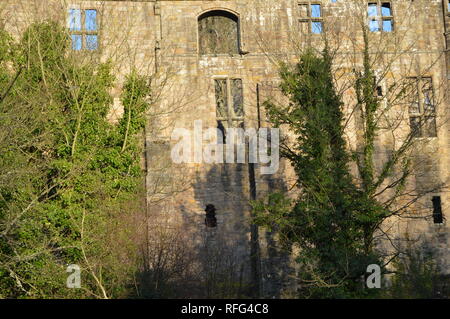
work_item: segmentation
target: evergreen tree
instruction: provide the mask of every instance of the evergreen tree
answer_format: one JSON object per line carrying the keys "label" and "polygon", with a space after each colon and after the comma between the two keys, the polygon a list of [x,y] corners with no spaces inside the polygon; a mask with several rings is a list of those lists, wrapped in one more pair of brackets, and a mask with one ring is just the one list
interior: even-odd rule
{"label": "evergreen tree", "polygon": [[334,87],[332,72],[332,60],[326,49],[320,57],[310,51],[301,55],[299,63],[292,68],[286,65],[281,68],[282,92],[291,100],[287,106],[279,106],[269,102],[265,104],[271,121],[277,127],[284,126],[295,135],[295,142],[282,144],[282,155],[290,161],[297,175],[298,198],[289,201],[283,194],[272,194],[267,205],[263,203],[256,203],[257,221],[260,225],[277,227],[285,243],[298,245],[301,251],[299,261],[302,265],[301,281],[303,285],[302,296],[321,297],[353,297],[365,295],[368,290],[363,290],[363,279],[368,265],[375,263],[379,264],[379,260],[372,248],[366,241],[366,229],[371,228],[380,221],[373,212],[378,211],[378,204],[357,187],[349,169],[351,158],[346,148],[344,137],[342,102]]}

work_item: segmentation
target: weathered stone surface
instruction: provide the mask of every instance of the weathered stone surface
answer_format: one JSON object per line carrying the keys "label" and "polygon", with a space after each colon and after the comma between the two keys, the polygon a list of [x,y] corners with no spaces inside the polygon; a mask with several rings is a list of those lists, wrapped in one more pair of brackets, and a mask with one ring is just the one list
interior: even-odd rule
{"label": "weathered stone surface", "polygon": [[[260,0],[122,1],[2,0],[0,6],[1,22],[17,36],[33,21],[51,18],[65,23],[68,8],[94,8],[100,12],[100,60],[112,59],[116,67],[118,80],[112,119],[122,114],[117,98],[125,75],[134,67],[144,74],[153,75],[159,96],[157,110],[164,111],[150,117],[147,133],[147,165],[149,169],[147,178],[150,211],[164,214],[171,223],[183,225],[193,244],[202,242],[206,236],[222,243],[236,267],[248,280],[252,280],[250,209],[249,201],[252,197],[248,166],[244,164],[192,164],[174,165],[170,159],[170,136],[174,128],[192,129],[195,120],[203,120],[203,127],[217,127],[214,79],[242,78],[245,119],[245,127],[267,126],[262,105],[258,122],[257,84],[261,101],[270,96],[279,96],[276,59],[294,61],[298,50],[309,45],[319,48],[323,46],[323,38],[319,35],[305,35],[301,33],[299,2],[306,3],[310,1],[278,0]],[[433,77],[434,88],[440,103],[437,107],[438,137],[425,139],[430,142],[416,150],[417,169],[412,187],[428,189],[448,182],[450,162],[450,139],[448,81],[450,74],[450,17],[447,0],[392,0],[395,34],[373,34],[374,54],[378,49],[387,52],[387,56],[402,52],[401,56],[390,66],[392,75],[386,77],[394,80],[398,74],[413,76],[424,74]],[[353,53],[354,45],[363,40],[358,24],[358,1],[351,0],[325,1],[313,1],[322,4],[325,27],[332,26],[331,44],[339,44],[336,68],[347,74],[357,65],[361,66],[361,56]],[[449,232],[448,224],[434,225],[431,215],[431,195],[438,195],[442,197],[444,215],[448,215],[450,195],[448,188],[440,188],[426,196],[415,206],[417,210],[428,212],[431,217],[426,220],[392,220],[385,226],[401,243],[401,236],[405,235],[422,238],[439,250],[444,271],[450,273]],[[239,52],[199,54],[198,17],[211,10],[224,10],[239,20]],[[278,250],[274,235],[261,230],[259,234],[261,281],[261,296],[285,296],[284,291],[290,290],[283,283],[293,271],[291,258]],[[256,176],[256,193],[258,198],[275,189],[289,189],[295,179],[287,163],[283,162],[277,176]],[[377,163],[384,163],[396,146],[391,134],[384,134],[377,142]],[[207,204],[213,204],[217,210],[217,228],[212,231],[205,228],[204,221],[204,210]],[[152,187],[159,183],[163,175],[166,187],[170,181],[169,196],[156,195]],[[358,123],[351,121],[348,126],[350,144],[355,145],[359,134]],[[354,97],[349,93],[345,96],[349,106]],[[389,42],[389,37],[401,40]],[[389,245],[386,241],[379,245]]]}

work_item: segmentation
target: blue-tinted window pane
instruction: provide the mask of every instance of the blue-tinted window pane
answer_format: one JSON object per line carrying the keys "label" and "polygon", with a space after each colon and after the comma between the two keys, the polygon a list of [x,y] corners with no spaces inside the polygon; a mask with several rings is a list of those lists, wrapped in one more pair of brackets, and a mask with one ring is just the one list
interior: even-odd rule
{"label": "blue-tinted window pane", "polygon": [[85,13],[85,29],[88,31],[96,31],[97,29],[97,11],[95,10],[86,10]]}
{"label": "blue-tinted window pane", "polygon": [[316,18],[321,17],[321,8],[320,4],[312,4],[311,7],[311,17]]}
{"label": "blue-tinted window pane", "polygon": [[392,32],[393,30],[393,24],[392,20],[383,20],[383,31],[386,32]]}
{"label": "blue-tinted window pane", "polygon": [[377,4],[373,3],[369,3],[368,8],[368,13],[369,17],[371,16],[375,16],[379,15],[377,13]]}
{"label": "blue-tinted window pane", "polygon": [[372,32],[376,32],[380,31],[379,23],[378,20],[370,20],[369,23],[369,30]]}
{"label": "blue-tinted window pane", "polygon": [[86,48],[89,50],[97,50],[98,48],[98,36],[96,35],[87,35],[86,38]]}
{"label": "blue-tinted window pane", "polygon": [[82,36],[80,35],[71,35],[72,46],[72,50],[78,51],[82,49]]}
{"label": "blue-tinted window pane", "polygon": [[312,33],[317,34],[323,33],[322,32],[322,22],[312,22],[312,27],[311,29]]}
{"label": "blue-tinted window pane", "polygon": [[382,16],[392,16],[391,5],[390,3],[383,3],[381,7]]}
{"label": "blue-tinted window pane", "polygon": [[81,10],[77,9],[70,9],[69,12],[69,29],[72,31],[80,31],[81,29]]}

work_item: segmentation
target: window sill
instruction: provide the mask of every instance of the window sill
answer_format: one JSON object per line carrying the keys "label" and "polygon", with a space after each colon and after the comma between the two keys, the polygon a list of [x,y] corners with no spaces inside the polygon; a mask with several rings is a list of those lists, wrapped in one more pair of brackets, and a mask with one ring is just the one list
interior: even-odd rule
{"label": "window sill", "polygon": [[199,54],[199,57],[202,58],[216,58],[214,57],[221,58],[227,57],[230,58],[243,58],[244,56],[244,54]]}
{"label": "window sill", "polygon": [[436,140],[438,139],[437,135],[436,137],[414,137],[414,140],[423,141],[429,141]]}

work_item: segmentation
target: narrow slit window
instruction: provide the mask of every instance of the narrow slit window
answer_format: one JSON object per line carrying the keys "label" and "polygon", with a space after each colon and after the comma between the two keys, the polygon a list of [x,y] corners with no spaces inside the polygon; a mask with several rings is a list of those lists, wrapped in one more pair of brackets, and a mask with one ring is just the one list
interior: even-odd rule
{"label": "narrow slit window", "polygon": [[209,203],[206,207],[205,212],[206,212],[205,219],[205,223],[206,227],[210,228],[214,228],[217,227],[216,209],[214,205],[210,204]]}
{"label": "narrow slit window", "polygon": [[433,208],[433,220],[435,224],[442,224],[443,222],[443,217],[442,208],[441,197],[439,196],[435,196],[432,198]]}
{"label": "narrow slit window", "polygon": [[215,80],[215,85],[216,107],[216,115],[218,119],[226,119],[228,116],[228,84],[226,79],[217,79],[219,80]]}
{"label": "narrow slit window", "polygon": [[377,86],[376,89],[376,96],[379,97],[383,97],[383,90],[381,86]]}
{"label": "narrow slit window", "polygon": [[236,118],[243,117],[244,115],[243,102],[243,89],[242,80],[240,79],[233,79],[231,80],[232,86],[232,92],[231,92],[233,100],[233,117]]}
{"label": "narrow slit window", "polygon": [[374,96],[375,97],[383,97],[383,89],[379,82],[379,81],[375,75],[373,78]]}

